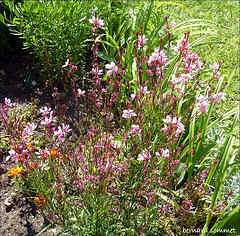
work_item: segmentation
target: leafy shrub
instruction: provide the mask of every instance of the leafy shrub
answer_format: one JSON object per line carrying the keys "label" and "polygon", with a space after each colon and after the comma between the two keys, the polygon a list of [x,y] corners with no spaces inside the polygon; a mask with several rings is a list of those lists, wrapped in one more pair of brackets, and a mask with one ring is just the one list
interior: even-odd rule
{"label": "leafy shrub", "polygon": [[[19,40],[17,36],[15,36],[11,35],[8,27],[1,22],[0,23],[0,33],[1,31],[0,40],[0,58],[4,59],[8,58],[10,54],[17,50],[22,49],[23,45],[23,41]],[[6,12],[6,17],[8,18],[10,13],[8,8],[4,3],[2,0],[0,2],[0,14],[4,14],[2,13]],[[15,0],[15,2],[20,2],[23,0],[19,0],[17,1]]]}
{"label": "leafy shrub", "polygon": [[87,23],[90,16],[89,10],[92,5],[92,1],[50,1],[24,0],[22,4],[16,4],[12,1],[5,0],[4,2],[9,8],[12,14],[10,20],[8,20],[2,16],[2,21],[6,23],[9,26],[12,33],[19,35],[24,39],[24,48],[31,48],[41,61],[43,66],[45,63],[45,58],[42,51],[45,51],[52,66],[48,72],[47,79],[51,78],[51,83],[63,83],[66,87],[65,80],[66,74],[62,67],[70,54],[78,67],[82,70],[84,69],[84,58],[89,46],[87,44],[85,40],[90,37],[91,29]]}

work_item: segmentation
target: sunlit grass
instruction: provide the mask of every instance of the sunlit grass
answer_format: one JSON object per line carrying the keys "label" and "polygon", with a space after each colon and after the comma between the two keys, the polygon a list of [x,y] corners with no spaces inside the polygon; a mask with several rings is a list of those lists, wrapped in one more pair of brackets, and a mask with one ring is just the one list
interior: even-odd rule
{"label": "sunlit grass", "polygon": [[[214,61],[218,62],[219,61],[225,60],[223,67],[226,76],[230,76],[232,73],[232,80],[228,88],[228,92],[231,99],[230,100],[229,105],[236,105],[238,99],[239,89],[239,82],[238,78],[239,72],[239,14],[239,1],[221,1],[194,0],[190,1],[173,1],[176,3],[182,4],[190,10],[178,6],[170,5],[165,5],[165,11],[169,13],[171,19],[173,19],[177,22],[180,22],[184,20],[197,19],[201,19],[210,20],[214,22],[220,27],[215,29],[219,35],[221,40],[224,43],[208,44],[200,46],[194,48],[195,52],[200,54],[202,60],[206,60],[207,64]],[[199,36],[192,35],[190,38],[190,41],[194,39]]]}

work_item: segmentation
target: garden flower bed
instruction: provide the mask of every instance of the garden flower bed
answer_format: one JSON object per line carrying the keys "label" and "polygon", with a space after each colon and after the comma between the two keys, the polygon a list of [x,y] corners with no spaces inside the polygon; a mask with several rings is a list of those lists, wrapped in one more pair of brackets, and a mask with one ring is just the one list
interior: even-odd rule
{"label": "garden flower bed", "polygon": [[[22,204],[25,208],[22,213],[22,217],[30,217],[26,224],[29,235],[44,230],[44,226],[49,227],[42,235],[56,234],[65,235],[191,235],[197,234],[210,235],[222,230],[226,233],[238,233],[236,222],[238,214],[237,193],[232,190],[226,193],[224,182],[235,165],[237,153],[237,123],[239,113],[237,107],[222,111],[222,107],[227,97],[225,90],[228,83],[220,73],[225,60],[206,65],[194,51],[189,42],[189,32],[184,32],[180,38],[179,25],[165,17],[161,24],[155,30],[147,31],[147,24],[143,25],[139,16],[139,26],[124,47],[119,45],[120,41],[114,40],[110,34],[111,22],[98,16],[98,12],[94,12],[88,20],[91,37],[87,42],[92,44],[84,76],[79,76],[79,65],[74,63],[74,56],[70,55],[56,64],[57,58],[53,58],[54,50],[42,50],[42,59],[45,65],[45,89],[36,89],[32,83],[27,90],[24,84],[18,87],[30,92],[34,97],[25,105],[5,96],[0,106],[1,136],[1,170],[2,182],[7,188],[3,196],[6,209],[4,216]],[[33,219],[37,210],[42,217],[38,226]],[[153,7],[151,1],[140,12],[144,14]],[[16,190],[9,186],[14,181]],[[152,37],[157,35],[161,35],[157,41]],[[7,234],[6,223],[2,228]]]}

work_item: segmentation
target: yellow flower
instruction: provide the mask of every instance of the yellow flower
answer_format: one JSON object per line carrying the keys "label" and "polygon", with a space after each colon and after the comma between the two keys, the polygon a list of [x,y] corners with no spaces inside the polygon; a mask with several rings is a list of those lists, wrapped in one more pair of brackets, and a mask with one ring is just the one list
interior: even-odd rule
{"label": "yellow flower", "polygon": [[23,174],[23,167],[16,166],[18,167],[14,168],[10,169],[10,170],[7,175],[8,176],[13,177],[17,177],[19,174]]}
{"label": "yellow flower", "polygon": [[33,152],[34,148],[33,145],[32,147],[30,143],[28,143],[27,146],[27,148],[29,152]]}

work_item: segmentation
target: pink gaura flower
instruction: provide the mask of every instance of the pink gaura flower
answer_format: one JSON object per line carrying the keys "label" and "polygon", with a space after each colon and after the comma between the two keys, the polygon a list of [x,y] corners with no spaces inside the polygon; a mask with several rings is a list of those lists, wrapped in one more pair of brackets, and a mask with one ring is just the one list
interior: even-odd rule
{"label": "pink gaura flower", "polygon": [[186,80],[182,77],[175,77],[175,74],[174,76],[173,74],[172,79],[171,81],[172,85],[178,84],[177,83],[183,82]]}
{"label": "pink gaura flower", "polygon": [[147,86],[143,87],[144,86],[140,86],[139,91],[141,94],[148,94],[151,93],[147,90]]}
{"label": "pink gaura flower", "polygon": [[114,62],[109,63],[111,64],[106,64],[105,66],[108,70],[106,74],[110,76],[112,76],[110,75],[116,76],[118,71],[118,68]]}
{"label": "pink gaura flower", "polygon": [[206,97],[201,94],[199,97],[196,97],[196,101],[197,100],[200,102],[206,101],[207,99],[207,97]]}
{"label": "pink gaura flower", "polygon": [[135,89],[133,94],[131,94],[131,98],[133,101],[136,96],[136,92]]}
{"label": "pink gaura flower", "polygon": [[102,93],[107,93],[108,90],[104,88],[102,88],[101,92],[102,90]]}
{"label": "pink gaura flower", "polygon": [[127,109],[129,110],[124,110],[123,113],[122,117],[128,119],[129,119],[134,116],[137,116],[136,113],[134,113],[132,109]]}
{"label": "pink gaura flower", "polygon": [[184,36],[179,40],[177,40],[177,46],[173,48],[175,51],[183,51],[187,52],[190,48],[188,40],[184,37],[186,36]]}
{"label": "pink gaura flower", "polygon": [[44,159],[48,159],[50,155],[51,155],[49,150],[45,148],[43,151],[43,149],[39,149],[37,153],[36,151],[35,154],[39,157],[43,158]]}
{"label": "pink gaura flower", "polygon": [[173,119],[168,115],[167,114],[166,119],[163,119],[164,122],[168,124],[173,124],[177,123],[177,119],[175,116]]}
{"label": "pink gaura flower", "polygon": [[28,138],[33,135],[33,132],[37,127],[38,126],[33,123],[29,123],[28,121],[27,126],[28,127],[24,128],[22,135],[22,139],[27,145],[28,141]]}
{"label": "pink gaura flower", "polygon": [[138,39],[138,46],[139,46],[143,47],[146,42],[147,42],[147,37],[146,39],[145,35],[140,36],[139,34]]}
{"label": "pink gaura flower", "polygon": [[217,94],[213,94],[212,96],[213,100],[215,103],[221,101],[221,100],[225,100],[226,98],[226,93],[219,92],[221,93]]}
{"label": "pink gaura flower", "polygon": [[13,107],[13,105],[11,101],[11,99],[5,98],[5,105],[9,107]]}
{"label": "pink gaura flower", "polygon": [[48,108],[46,105],[45,107],[40,109],[40,113],[41,112],[43,116],[45,116],[49,115],[49,114],[51,110],[51,108]]}
{"label": "pink gaura flower", "polygon": [[41,125],[43,126],[47,126],[52,124],[52,123],[56,122],[56,117],[53,117],[53,111],[51,111],[48,116],[50,117],[45,116],[45,118],[41,121]]}
{"label": "pink gaura flower", "polygon": [[164,52],[162,51],[164,50],[160,50],[160,52],[158,48],[154,50],[156,51],[153,53],[152,54],[149,58],[149,60],[147,62],[149,66],[154,66],[158,64],[159,66],[159,64],[163,66],[167,65],[166,64],[166,58],[167,58]]}
{"label": "pink gaura flower", "polygon": [[130,129],[128,133],[135,137],[138,136],[141,140],[141,135],[142,129],[140,129],[139,125],[137,125],[133,124],[131,129]]}
{"label": "pink gaura flower", "polygon": [[67,133],[71,131],[72,129],[71,130],[69,124],[65,125],[66,124],[62,123],[62,128],[63,132]]}
{"label": "pink gaura flower", "polygon": [[166,117],[166,119],[163,119],[164,122],[170,125],[171,128],[172,126],[172,129],[169,129],[168,126],[166,126],[163,128],[162,129],[166,134],[168,131],[173,129],[174,130],[174,134],[177,138],[180,133],[184,133],[185,129],[184,130],[184,126],[181,121],[181,117],[178,118],[176,117],[171,118],[168,114]]}
{"label": "pink gaura flower", "polygon": [[95,27],[98,27],[98,25],[101,29],[104,25],[104,21],[100,19],[97,18],[99,17],[93,16],[92,15],[92,19],[89,19],[89,23],[92,24],[94,24]]}
{"label": "pink gaura flower", "polygon": [[95,68],[92,68],[92,70],[93,74],[98,76],[103,74],[103,70],[101,68],[100,71],[98,67]]}
{"label": "pink gaura flower", "polygon": [[80,97],[84,95],[85,94],[85,90],[78,89],[77,92],[76,96]]}
{"label": "pink gaura flower", "polygon": [[197,108],[196,111],[199,111],[203,113],[207,114],[208,111],[207,108],[210,104],[209,103],[205,101],[202,101],[197,104]]}
{"label": "pink gaura flower", "polygon": [[18,160],[19,152],[18,154],[15,150],[11,149],[9,152],[10,155],[15,158],[15,162],[16,161]]}
{"label": "pink gaura flower", "polygon": [[216,73],[219,68],[219,64],[217,64],[216,61],[213,65],[209,65],[210,68],[213,69],[214,73],[215,71]]}
{"label": "pink gaura flower", "polygon": [[54,131],[54,135],[56,135],[57,139],[62,142],[64,142],[65,139],[64,138],[66,134],[72,130],[72,129],[69,128],[69,125],[65,125],[63,122],[62,127],[60,126],[58,126],[58,130],[56,131]]}
{"label": "pink gaura flower", "polygon": [[160,152],[161,153],[157,152],[156,151],[156,155],[159,157],[168,158],[170,156],[169,151],[168,149],[162,149],[161,147]]}
{"label": "pink gaura flower", "polygon": [[151,154],[148,152],[143,150],[141,154],[139,154],[139,158],[137,159],[139,162],[144,161],[149,161],[147,160],[151,159]]}
{"label": "pink gaura flower", "polygon": [[64,142],[65,138],[64,140],[65,133],[60,126],[58,126],[58,130],[56,131],[54,131],[54,135],[56,135],[58,140],[61,142]]}
{"label": "pink gaura flower", "polygon": [[210,105],[207,100],[207,97],[204,97],[202,94],[198,97],[196,97],[196,101],[197,100],[200,102],[197,104],[197,108],[196,111],[199,111],[203,113],[207,114],[207,107]]}

